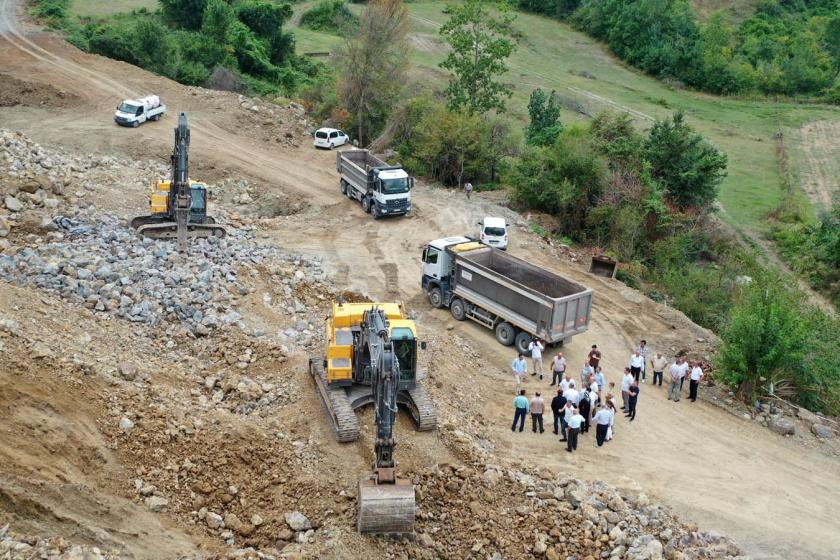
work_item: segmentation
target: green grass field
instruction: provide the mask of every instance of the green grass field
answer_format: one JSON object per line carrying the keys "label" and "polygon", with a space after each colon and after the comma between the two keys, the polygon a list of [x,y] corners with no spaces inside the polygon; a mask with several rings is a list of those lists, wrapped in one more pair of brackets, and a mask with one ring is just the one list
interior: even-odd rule
{"label": "green grass field", "polygon": [[109,0],[105,1],[99,0],[72,0],[70,7],[70,14],[81,17],[106,16],[122,12],[129,12],[135,9],[145,8],[149,10],[153,10],[157,9],[159,5],[157,0]]}
{"label": "green grass field", "polygon": [[[561,116],[565,122],[587,119],[601,111],[627,111],[641,128],[650,127],[655,119],[666,117],[678,109],[685,110],[690,124],[727,153],[729,160],[728,176],[721,187],[720,198],[732,225],[759,229],[768,213],[777,207],[785,193],[777,160],[774,134],[781,131],[788,136],[808,122],[819,120],[840,120],[840,110],[831,107],[759,100],[742,100],[673,89],[624,65],[596,41],[564,24],[548,18],[520,13],[514,25],[521,34],[518,50],[511,58],[506,79],[514,89],[514,95],[508,105],[510,114],[525,123],[527,117],[526,106],[531,91],[537,87],[556,90],[564,100],[565,108]],[[412,58],[414,81],[424,87],[439,89],[445,85],[446,74],[437,67],[447,51],[438,34],[438,28],[447,19],[443,11],[444,2],[408,2],[412,28],[411,38],[415,48]],[[296,33],[300,52],[322,51],[341,42],[338,37],[297,28]]]}

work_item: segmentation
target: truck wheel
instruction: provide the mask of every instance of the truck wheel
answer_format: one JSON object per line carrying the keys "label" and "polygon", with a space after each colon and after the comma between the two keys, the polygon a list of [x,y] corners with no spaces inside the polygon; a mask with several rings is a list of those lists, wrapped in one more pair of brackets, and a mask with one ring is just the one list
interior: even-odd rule
{"label": "truck wheel", "polygon": [[516,330],[510,323],[502,322],[497,325],[495,329],[495,335],[498,342],[505,346],[510,346],[514,344],[516,334]]}
{"label": "truck wheel", "polygon": [[382,215],[376,202],[374,202],[371,207],[371,213],[374,219],[377,220],[382,217]]}
{"label": "truck wheel", "polygon": [[370,213],[371,209],[371,203],[370,198],[366,197],[365,196],[362,200],[362,208],[365,213]]}
{"label": "truck wheel", "polygon": [[463,301],[459,298],[454,298],[450,305],[450,310],[452,315],[456,320],[461,321],[466,320],[466,307]]}
{"label": "truck wheel", "polygon": [[137,128],[138,127],[140,123],[137,121],[133,121],[132,126],[133,128]]}
{"label": "truck wheel", "polygon": [[428,296],[430,304],[435,308],[443,308],[443,301],[441,289],[439,287],[435,287],[428,291]]}
{"label": "truck wheel", "polygon": [[529,354],[528,347],[532,339],[531,334],[524,331],[520,331],[516,336],[515,341],[515,345],[518,352],[527,355]]}
{"label": "truck wheel", "polygon": [[340,190],[341,194],[346,195],[347,193],[347,186],[346,182],[342,179],[340,181]]}

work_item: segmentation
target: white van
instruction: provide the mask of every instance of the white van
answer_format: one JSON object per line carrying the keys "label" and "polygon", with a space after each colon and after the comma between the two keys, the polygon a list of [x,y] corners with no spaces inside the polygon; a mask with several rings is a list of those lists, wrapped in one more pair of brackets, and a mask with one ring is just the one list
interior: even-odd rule
{"label": "white van", "polygon": [[314,146],[317,148],[324,148],[331,149],[345,144],[349,142],[349,138],[343,131],[331,128],[319,128],[314,135]]}
{"label": "white van", "polygon": [[480,226],[479,237],[480,242],[506,251],[508,244],[508,225],[503,217],[485,217],[478,225]]}

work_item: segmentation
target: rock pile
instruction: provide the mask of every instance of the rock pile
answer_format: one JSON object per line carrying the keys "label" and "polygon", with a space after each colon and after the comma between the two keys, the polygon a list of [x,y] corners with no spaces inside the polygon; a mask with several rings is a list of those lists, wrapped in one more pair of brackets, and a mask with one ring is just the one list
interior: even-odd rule
{"label": "rock pile", "polygon": [[9,525],[0,528],[0,558],[8,558],[18,560],[118,560],[121,556],[108,552],[103,552],[99,547],[73,544],[60,537],[47,538],[39,537],[31,537],[14,534],[9,531]]}
{"label": "rock pile", "polygon": [[[64,300],[99,311],[107,312],[131,321],[154,325],[164,322],[180,322],[197,335],[207,335],[211,330],[241,323],[242,316],[232,307],[235,300],[253,290],[243,278],[243,271],[278,261],[293,264],[292,268],[272,267],[280,273],[288,269],[287,289],[291,295],[292,285],[306,280],[325,279],[319,261],[288,254],[276,248],[258,245],[249,241],[244,232],[233,230],[230,239],[200,239],[192,240],[188,256],[180,255],[172,241],[141,238],[112,215],[99,215],[96,221],[86,222],[58,216],[53,222],[57,235],[52,243],[9,249],[0,258],[0,279],[26,286],[34,286],[57,294]],[[305,311],[305,307],[299,304],[292,312]]]}
{"label": "rock pile", "polygon": [[681,523],[664,506],[651,503],[645,495],[619,491],[599,481],[587,482],[546,472],[534,473],[512,470],[489,464],[470,466],[441,465],[423,473],[416,479],[419,511],[417,547],[406,547],[407,556],[427,558],[450,557],[580,559],[634,560],[747,559],[732,540],[714,533],[698,531],[696,526]]}

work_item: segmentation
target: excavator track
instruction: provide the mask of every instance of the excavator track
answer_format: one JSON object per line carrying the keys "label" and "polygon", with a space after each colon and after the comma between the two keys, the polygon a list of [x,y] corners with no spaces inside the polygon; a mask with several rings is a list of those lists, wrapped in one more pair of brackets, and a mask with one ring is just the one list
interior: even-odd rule
{"label": "excavator track", "polygon": [[[148,223],[137,228],[138,234],[152,238],[177,238],[177,223],[172,221],[166,222]],[[208,223],[203,224],[193,223],[187,224],[187,233],[189,237],[215,237],[222,238],[227,235],[226,229],[220,225]]]}
{"label": "excavator track", "polygon": [[345,390],[341,388],[332,389],[328,386],[322,358],[310,358],[309,369],[315,381],[319,397],[338,442],[342,443],[356,441],[359,437],[359,423]]}
{"label": "excavator track", "polygon": [[401,394],[404,398],[400,399],[408,409],[416,426],[417,431],[430,431],[436,429],[437,425],[437,411],[435,405],[422,386],[418,384],[415,388],[406,391],[402,391]]}

